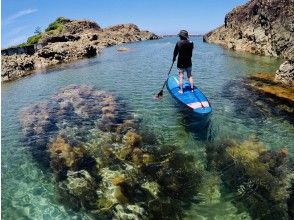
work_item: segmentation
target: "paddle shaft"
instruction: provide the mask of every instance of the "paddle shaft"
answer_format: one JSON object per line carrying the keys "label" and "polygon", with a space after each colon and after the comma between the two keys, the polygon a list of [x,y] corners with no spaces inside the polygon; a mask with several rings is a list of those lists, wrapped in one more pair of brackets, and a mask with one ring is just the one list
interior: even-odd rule
{"label": "paddle shaft", "polygon": [[[167,82],[168,78],[167,78],[164,83],[161,90],[163,90]],[[169,70],[168,75],[168,77],[170,73],[173,66],[174,62],[173,62]]]}

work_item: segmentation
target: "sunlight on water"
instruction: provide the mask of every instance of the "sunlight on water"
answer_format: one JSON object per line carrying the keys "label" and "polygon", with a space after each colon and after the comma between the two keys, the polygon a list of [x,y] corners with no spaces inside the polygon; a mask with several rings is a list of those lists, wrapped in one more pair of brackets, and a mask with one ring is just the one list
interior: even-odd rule
{"label": "sunlight on water", "polygon": [[[23,143],[24,137],[21,130],[20,119],[21,110],[26,107],[49,100],[59,90],[73,84],[80,85],[88,85],[100,90],[110,91],[117,95],[121,101],[126,104],[128,113],[138,120],[144,129],[152,131],[162,144],[173,145],[196,156],[198,167],[206,168],[205,149],[207,142],[228,139],[246,140],[250,137],[264,143],[268,148],[278,150],[287,146],[290,156],[294,154],[292,146],[294,138],[293,125],[277,116],[267,115],[256,108],[240,101],[229,89],[241,94],[243,90],[238,85],[240,78],[259,72],[275,72],[281,61],[273,58],[257,56],[229,51],[225,50],[218,46],[203,43],[201,37],[191,38],[195,43],[196,49],[193,54],[193,74],[195,83],[210,100],[213,110],[209,123],[203,127],[192,123],[193,118],[184,113],[165,89],[164,98],[160,101],[154,100],[154,96],[158,93],[164,81],[172,59],[172,54],[176,38],[167,38],[155,41],[148,41],[124,45],[131,49],[126,52],[117,52],[116,47],[104,49],[97,57],[68,64],[12,82],[2,85],[2,215],[2,219],[92,219],[88,212],[75,210],[60,202],[57,191],[58,186],[49,169],[44,169],[41,164],[35,160],[30,151]],[[200,201],[185,209],[186,219],[250,219],[249,213],[242,207],[236,207],[235,196],[215,173],[206,172],[206,184],[202,187],[196,200]],[[235,83],[233,87],[229,87],[230,82]],[[175,66],[171,74],[176,74]]]}

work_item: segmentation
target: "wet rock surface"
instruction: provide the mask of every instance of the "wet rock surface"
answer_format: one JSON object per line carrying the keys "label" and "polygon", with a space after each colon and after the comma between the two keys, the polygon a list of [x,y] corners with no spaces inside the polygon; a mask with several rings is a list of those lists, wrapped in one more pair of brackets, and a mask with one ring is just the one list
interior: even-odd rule
{"label": "wet rock surface", "polygon": [[87,57],[87,58],[95,56],[100,52],[102,48],[119,44],[137,41],[158,39],[158,36],[148,31],[141,31],[135,24],[124,24],[102,29],[99,25],[94,22],[84,20],[80,21],[63,18],[61,20],[63,28],[59,31],[55,30],[44,33],[39,41],[46,46],[45,46],[32,55],[22,55],[2,56],[2,68],[1,77],[2,81],[10,81],[33,73],[33,70],[38,70],[61,63],[68,62]]}
{"label": "wet rock surface", "polygon": [[96,90],[92,87],[71,85],[61,90],[48,100],[24,109],[21,115],[21,122],[24,134],[24,143],[28,146],[36,160],[46,169],[50,168],[54,174],[55,179],[60,188],[63,202],[72,203],[76,209],[87,209],[92,216],[97,218],[102,216],[115,219],[181,219],[184,215],[183,210],[187,208],[197,194],[202,180],[202,169],[197,167],[194,157],[172,146],[164,146],[145,142],[144,134],[140,133],[139,124],[132,116],[125,111],[125,107],[114,95],[104,91]]}

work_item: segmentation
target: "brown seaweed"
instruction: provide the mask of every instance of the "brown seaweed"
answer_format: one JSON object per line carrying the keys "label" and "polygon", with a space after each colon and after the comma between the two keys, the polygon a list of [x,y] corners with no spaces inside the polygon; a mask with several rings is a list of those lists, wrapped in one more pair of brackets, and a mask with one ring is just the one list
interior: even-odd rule
{"label": "brown seaweed", "polygon": [[289,219],[288,212],[290,212],[290,207],[287,203],[291,189],[291,179],[293,179],[293,170],[291,170],[289,162],[287,149],[282,149],[278,152],[266,149],[266,146],[257,141],[252,139],[241,143],[234,141],[228,141],[208,146],[206,150],[208,161],[208,168],[211,170],[217,169],[221,174],[222,180],[235,195],[235,200],[239,207],[245,207],[254,219]]}
{"label": "brown seaweed", "polygon": [[[119,219],[131,218],[136,219],[181,219],[183,215],[183,209],[187,208],[197,194],[202,180],[202,170],[196,166],[195,158],[189,154],[181,151],[173,146],[163,146],[158,144],[154,136],[140,131],[137,121],[124,110],[118,99],[112,94],[86,86],[77,86],[73,85],[62,89],[46,102],[40,103],[24,109],[21,118],[22,125],[26,142],[31,148],[32,152],[39,151],[48,158],[48,165],[54,174],[56,182],[59,186],[59,191],[63,198],[62,201],[73,205],[73,207],[86,209],[93,215],[102,215]],[[38,161],[44,158],[37,157]],[[150,142],[147,137],[152,137]]]}

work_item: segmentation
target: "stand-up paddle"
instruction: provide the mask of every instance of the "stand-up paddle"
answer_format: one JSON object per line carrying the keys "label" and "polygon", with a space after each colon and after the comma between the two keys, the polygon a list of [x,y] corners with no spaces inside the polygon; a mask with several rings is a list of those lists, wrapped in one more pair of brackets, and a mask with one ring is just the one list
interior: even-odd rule
{"label": "stand-up paddle", "polygon": [[[164,83],[161,90],[160,91],[157,95],[156,98],[158,99],[162,98],[163,94],[163,90],[167,82],[168,78],[167,78]],[[168,75],[168,77],[170,73],[173,66],[174,62],[173,62],[169,70]]]}

